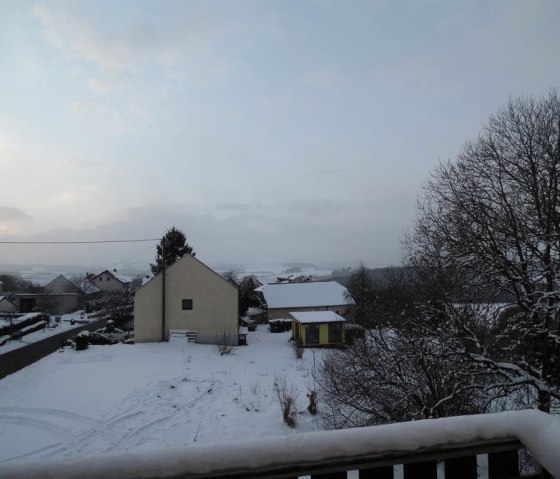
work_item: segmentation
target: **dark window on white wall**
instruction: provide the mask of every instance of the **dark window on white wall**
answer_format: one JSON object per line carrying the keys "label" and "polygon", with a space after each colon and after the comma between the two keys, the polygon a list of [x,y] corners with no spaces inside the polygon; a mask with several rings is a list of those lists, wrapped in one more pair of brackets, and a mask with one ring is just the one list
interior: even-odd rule
{"label": "dark window on white wall", "polygon": [[182,309],[185,310],[192,310],[193,308],[193,300],[191,299],[183,299],[182,302]]}

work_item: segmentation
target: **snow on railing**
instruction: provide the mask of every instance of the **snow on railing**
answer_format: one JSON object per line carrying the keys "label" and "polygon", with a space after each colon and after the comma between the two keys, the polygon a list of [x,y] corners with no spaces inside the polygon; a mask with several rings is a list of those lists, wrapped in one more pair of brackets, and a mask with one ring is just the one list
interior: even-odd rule
{"label": "snow on railing", "polygon": [[[532,410],[426,420],[362,428],[297,434],[284,437],[221,444],[189,446],[185,448],[146,452],[124,453],[76,459],[65,458],[53,461],[4,465],[0,469],[0,477],[13,479],[50,478],[65,479],[77,477],[82,479],[192,478],[247,477],[296,477],[304,475],[343,471],[341,477],[345,477],[347,470],[358,469],[367,468],[456,457],[462,460],[466,450],[469,454],[496,451],[515,451],[524,446],[540,465],[554,477],[560,478],[560,419],[539,411]],[[460,477],[471,477],[461,472]]]}

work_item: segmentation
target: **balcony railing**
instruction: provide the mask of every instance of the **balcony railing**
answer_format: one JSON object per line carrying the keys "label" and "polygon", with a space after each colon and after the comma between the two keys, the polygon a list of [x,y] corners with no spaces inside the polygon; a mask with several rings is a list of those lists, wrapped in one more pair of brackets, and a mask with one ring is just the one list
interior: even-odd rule
{"label": "balcony railing", "polygon": [[[74,459],[5,465],[0,470],[0,477],[14,479],[49,478],[111,479],[170,478],[178,479],[259,478],[293,478],[310,475],[312,479],[364,478],[467,479],[481,478],[498,479],[525,477],[540,478],[560,477],[560,419],[538,411],[517,411],[485,415],[453,417],[355,429],[298,434],[277,438],[223,444],[194,446],[180,449],[130,453]],[[518,452],[525,448],[536,462],[536,469],[525,474],[521,470]]]}

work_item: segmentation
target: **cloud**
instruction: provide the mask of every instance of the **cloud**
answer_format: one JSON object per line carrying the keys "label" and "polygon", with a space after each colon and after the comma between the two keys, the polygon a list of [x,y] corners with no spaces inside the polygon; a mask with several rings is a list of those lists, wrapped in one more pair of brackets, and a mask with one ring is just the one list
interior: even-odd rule
{"label": "cloud", "polygon": [[103,17],[109,11],[111,16],[120,15],[118,4],[114,9],[97,9],[87,12],[93,5],[86,3],[80,4],[67,4],[67,9],[55,8],[45,4],[36,5],[32,12],[42,22],[48,43],[71,60],[80,60],[93,63],[102,75],[108,75],[112,80],[89,77],[87,81],[88,87],[97,92],[107,92],[124,88],[123,80],[115,82],[115,78],[127,74],[149,73],[160,72],[169,80],[184,81],[196,75],[219,77],[229,70],[228,63],[210,47],[211,37],[217,30],[228,31],[232,28],[222,16],[223,25],[218,26],[215,16],[194,5],[161,11],[152,18],[143,19],[139,17],[118,22],[117,29],[113,18]]}
{"label": "cloud", "polygon": [[318,88],[332,88],[344,82],[345,78],[343,74],[332,68],[326,67],[319,67],[306,72],[303,76],[303,83],[310,86]]}
{"label": "cloud", "polygon": [[13,207],[0,207],[0,221],[4,222],[13,221],[30,221],[32,218],[21,210],[21,209]]}
{"label": "cloud", "polygon": [[[262,263],[289,261],[333,262],[344,261],[357,263],[361,260],[379,265],[396,264],[400,258],[400,244],[395,239],[401,228],[394,216],[396,208],[376,217],[371,217],[371,205],[358,206],[353,204],[336,205],[335,212],[332,203],[317,201],[281,201],[256,205],[235,204],[228,210],[230,215],[224,215],[209,206],[205,209],[194,205],[176,205],[172,207],[155,204],[148,204],[121,211],[112,222],[100,222],[93,226],[80,228],[72,226],[50,230],[34,235],[34,240],[103,240],[160,238],[169,227],[175,226],[185,232],[188,241],[194,248],[201,260],[210,264],[243,262]],[[130,243],[102,245],[73,245],[64,248],[36,247],[33,252],[35,262],[56,262],[61,264],[112,265],[141,253],[133,262],[148,265],[155,253],[155,245],[150,249],[150,243]],[[29,252],[22,249],[20,258],[3,250],[0,255],[0,262],[25,261]]]}
{"label": "cloud", "polygon": [[112,106],[107,102],[87,100],[79,100],[73,102],[70,106],[70,112],[75,118],[84,119],[89,118],[97,122],[100,127],[111,132],[126,133],[133,131],[128,117],[124,115],[117,109]]}
{"label": "cloud", "polygon": [[110,70],[119,70],[133,67],[136,62],[136,57],[129,46],[112,38],[102,37],[99,32],[94,29],[79,17],[69,12],[61,11],[54,11],[43,3],[34,7],[33,12],[43,23],[46,36],[50,44],[71,58],[80,58],[94,62],[103,68]]}
{"label": "cloud", "polygon": [[97,168],[101,166],[101,163],[98,161],[94,161],[86,159],[73,157],[67,160],[68,165],[69,165],[75,168],[82,169],[92,169]]}
{"label": "cloud", "polygon": [[93,78],[87,79],[87,84],[94,92],[101,93],[109,93],[114,91],[121,90],[124,86],[122,82],[112,84],[108,82],[100,80]]}

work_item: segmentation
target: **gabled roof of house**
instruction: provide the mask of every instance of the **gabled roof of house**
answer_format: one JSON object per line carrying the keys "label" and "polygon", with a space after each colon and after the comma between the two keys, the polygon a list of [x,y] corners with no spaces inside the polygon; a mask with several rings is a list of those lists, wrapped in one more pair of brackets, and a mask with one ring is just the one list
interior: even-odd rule
{"label": "gabled roof of house", "polygon": [[105,270],[100,273],[95,275],[96,276],[91,277],[90,281],[94,281],[98,276],[109,274],[122,283],[125,284],[132,282],[132,278],[129,277],[113,271],[107,270]]}
{"label": "gabled roof of house", "polygon": [[[224,283],[237,290],[237,286],[234,285],[228,281],[221,275],[204,263],[199,259],[193,255],[189,254],[185,254],[180,258],[170,265],[166,267],[166,272],[175,267],[184,261],[189,261],[189,259],[199,264],[203,267],[209,271],[215,276],[223,281]],[[136,291],[138,291],[148,284],[161,275],[161,271],[155,275],[151,275],[146,281],[142,280],[142,284]]]}
{"label": "gabled roof of house", "polygon": [[62,274],[59,274],[53,278],[47,283],[43,286],[46,288],[47,288],[53,283],[61,278],[67,283],[77,289],[77,288],[67,277]]}
{"label": "gabled roof of house", "polygon": [[300,323],[323,323],[338,322],[342,322],[347,321],[343,317],[331,311],[314,311],[312,312],[291,312],[289,313],[294,319]]}
{"label": "gabled roof of house", "polygon": [[12,301],[5,296],[0,296],[0,302],[5,301],[10,302],[10,303],[15,305]]}
{"label": "gabled roof of house", "polygon": [[332,306],[336,306],[348,304],[346,297],[347,289],[334,280],[329,282],[294,283],[280,284],[268,284],[256,289],[263,293],[266,302],[269,308],[311,307]]}

